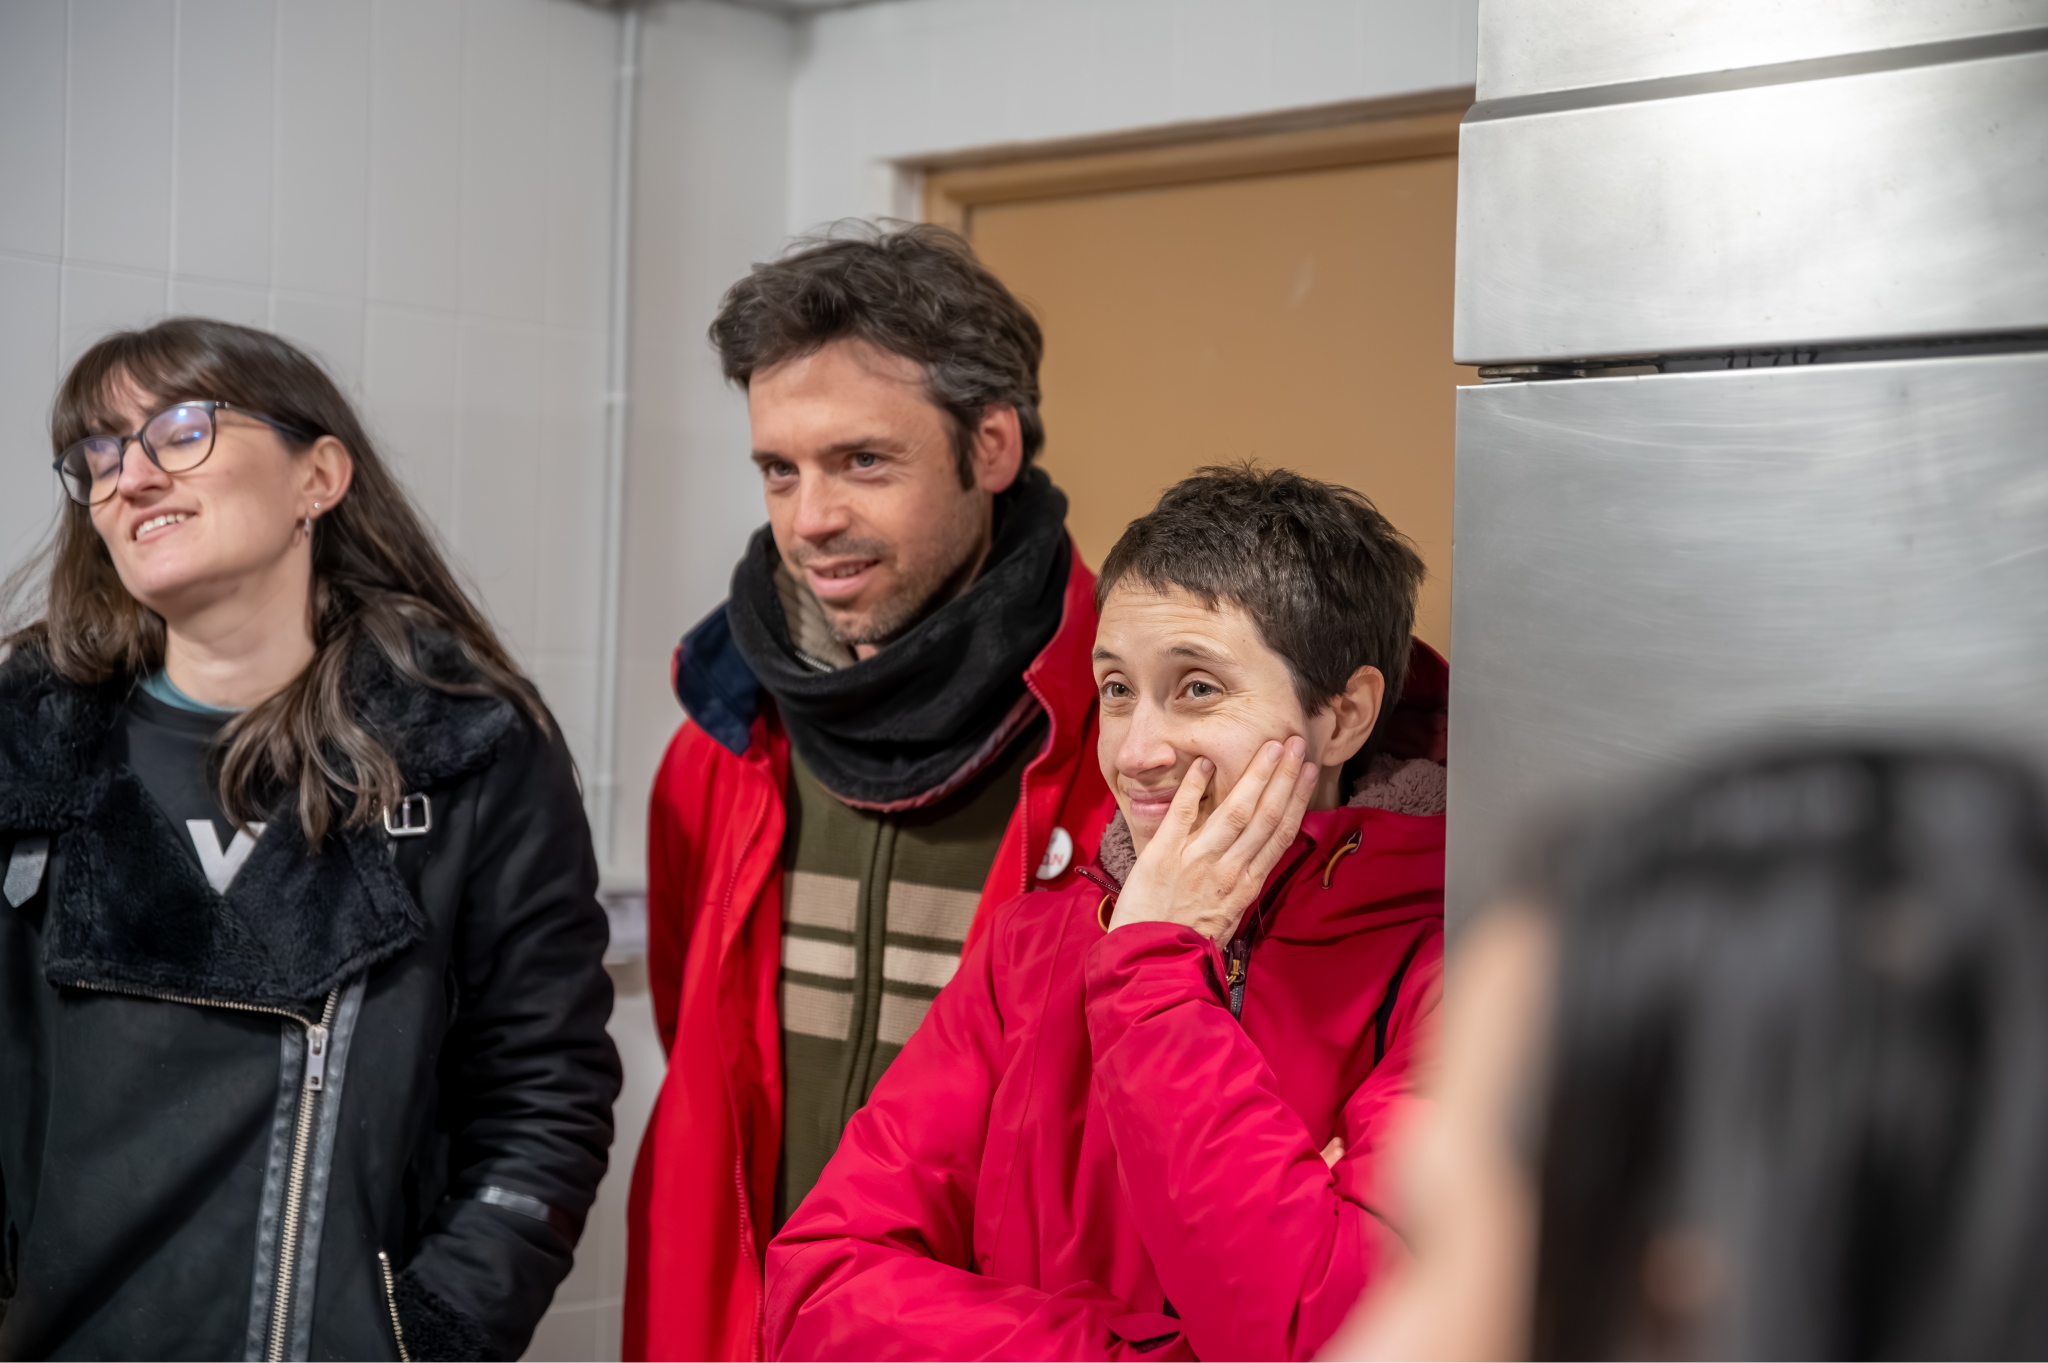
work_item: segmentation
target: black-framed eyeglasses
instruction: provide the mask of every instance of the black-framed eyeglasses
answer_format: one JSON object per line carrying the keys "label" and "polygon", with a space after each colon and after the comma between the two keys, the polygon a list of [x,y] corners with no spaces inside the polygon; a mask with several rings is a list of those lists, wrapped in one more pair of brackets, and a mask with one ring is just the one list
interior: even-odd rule
{"label": "black-framed eyeglasses", "polygon": [[268,425],[294,441],[305,441],[310,434],[298,427],[219,400],[182,401],[150,417],[138,431],[125,436],[92,436],[73,444],[52,464],[71,499],[81,505],[94,506],[110,498],[118,485],[128,445],[137,441],[157,468],[173,474],[189,471],[206,461],[215,445],[216,411],[233,411]]}

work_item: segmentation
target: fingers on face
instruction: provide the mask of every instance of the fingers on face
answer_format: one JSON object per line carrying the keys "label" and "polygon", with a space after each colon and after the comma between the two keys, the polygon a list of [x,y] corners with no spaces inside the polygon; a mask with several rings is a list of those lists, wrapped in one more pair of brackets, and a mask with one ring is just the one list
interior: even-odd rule
{"label": "fingers on face", "polygon": [[1238,840],[1250,821],[1260,793],[1271,771],[1270,753],[1275,745],[1269,743],[1263,746],[1240,776],[1235,784],[1221,799],[1204,824],[1194,844],[1194,850],[1213,858],[1222,857]]}
{"label": "fingers on face", "polygon": [[1215,767],[1209,759],[1198,757],[1189,767],[1176,791],[1161,833],[1171,830],[1177,837],[1185,837],[1197,821],[1201,802],[1208,788]]}
{"label": "fingers on face", "polygon": [[[1302,741],[1297,737],[1288,740],[1282,758],[1275,763],[1259,794],[1251,833],[1270,838],[1286,824],[1305,775],[1310,777],[1312,787],[1312,772],[1305,760]],[[1305,811],[1306,801],[1301,800],[1301,806]]]}
{"label": "fingers on face", "polygon": [[1264,874],[1258,859],[1280,831],[1286,834],[1263,865],[1266,870],[1291,840],[1300,820],[1296,817],[1287,828],[1288,808],[1305,766],[1300,738],[1264,744],[1222,805],[1212,815],[1202,834],[1203,847],[1237,874]]}

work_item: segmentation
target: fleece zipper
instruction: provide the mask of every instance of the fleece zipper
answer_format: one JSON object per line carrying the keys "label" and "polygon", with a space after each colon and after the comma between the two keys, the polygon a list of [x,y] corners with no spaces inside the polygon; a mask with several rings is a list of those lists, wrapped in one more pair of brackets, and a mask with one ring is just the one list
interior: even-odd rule
{"label": "fleece zipper", "polygon": [[292,1297],[304,1211],[307,1168],[321,1094],[324,1090],[328,1043],[343,987],[330,989],[317,1022],[290,1008],[190,996],[72,980],[73,988],[195,1006],[273,1015],[290,1020],[306,1030],[306,1058],[297,1111],[272,1300],[271,1321],[265,1357],[273,1363],[282,1363],[286,1355]]}

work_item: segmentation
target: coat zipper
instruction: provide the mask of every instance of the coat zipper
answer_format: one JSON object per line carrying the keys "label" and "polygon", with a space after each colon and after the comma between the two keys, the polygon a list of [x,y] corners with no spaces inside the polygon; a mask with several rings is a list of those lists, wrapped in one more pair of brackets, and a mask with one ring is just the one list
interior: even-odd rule
{"label": "coat zipper", "polygon": [[[737,1102],[728,1095],[734,1106],[735,1146],[734,1176],[739,1216],[739,1238],[744,1259],[752,1269],[755,1288],[752,1358],[758,1360],[764,1356],[765,1282],[757,1248],[752,1237],[746,1161],[746,1147],[737,1128]],[[736,892],[743,864],[760,840],[764,818],[757,821],[752,834],[736,860],[733,874],[725,889],[721,911],[721,926],[733,916],[736,904]]]}
{"label": "coat zipper", "polygon": [[1229,1010],[1234,1019],[1241,1019],[1248,972],[1250,942],[1243,936],[1237,936],[1229,942],[1225,950],[1226,972],[1225,979]]}
{"label": "coat zipper", "polygon": [[1264,894],[1255,912],[1247,916],[1243,924],[1224,950],[1227,1003],[1232,1017],[1241,1021],[1253,940],[1262,930],[1266,917],[1303,863],[1314,853],[1315,845],[1312,838],[1308,847],[1290,863]]}
{"label": "coat zipper", "polygon": [[339,985],[327,995],[320,1021],[307,1027],[306,1064],[287,1185],[273,1305],[271,1338],[266,1357],[273,1363],[284,1363],[304,1206],[304,1193],[314,1124],[324,1083],[329,1036],[341,993]]}
{"label": "coat zipper", "polygon": [[294,1010],[274,1006],[194,997],[153,990],[120,987],[74,980],[70,986],[89,991],[138,997],[199,1007],[209,1007],[284,1017],[306,1029],[307,1055],[286,1192],[278,1265],[273,1296],[272,1321],[266,1359],[274,1363],[283,1362],[304,1197],[304,1191],[314,1118],[324,1083],[328,1043],[342,988],[338,986],[328,992],[319,1021],[313,1022]]}
{"label": "coat zipper", "polygon": [[399,1358],[402,1363],[413,1363],[405,1341],[400,1317],[395,1298],[395,1280],[389,1256],[384,1250],[378,1250],[378,1258],[385,1298]]}

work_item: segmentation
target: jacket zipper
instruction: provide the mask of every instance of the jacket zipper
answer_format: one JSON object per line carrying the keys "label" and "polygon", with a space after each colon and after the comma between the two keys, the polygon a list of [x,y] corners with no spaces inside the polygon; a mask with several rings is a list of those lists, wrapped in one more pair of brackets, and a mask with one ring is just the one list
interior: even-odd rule
{"label": "jacket zipper", "polygon": [[1229,1010],[1234,1019],[1241,1019],[1248,973],[1250,942],[1243,936],[1237,936],[1229,942],[1225,950],[1227,999]]}
{"label": "jacket zipper", "polygon": [[339,1004],[339,985],[328,994],[320,1021],[307,1027],[306,1064],[287,1185],[273,1305],[271,1338],[266,1357],[273,1363],[284,1363],[304,1205],[304,1194],[312,1133],[324,1082],[330,1028]]}
{"label": "jacket zipper", "polygon": [[1243,924],[1224,950],[1227,1003],[1232,1017],[1241,1021],[1253,940],[1260,932],[1268,914],[1301,866],[1315,851],[1315,842],[1310,838],[1308,847],[1289,864],[1262,897],[1255,912],[1246,916]]}
{"label": "jacket zipper", "polygon": [[401,1363],[413,1363],[406,1345],[402,1325],[395,1298],[395,1280],[389,1256],[384,1250],[378,1250],[378,1257],[385,1299]]}
{"label": "jacket zipper", "polygon": [[[736,1155],[733,1168],[739,1215],[739,1237],[744,1260],[752,1269],[755,1294],[751,1358],[757,1360],[764,1356],[765,1280],[752,1232],[746,1162],[746,1145],[737,1128],[737,1101],[728,1096],[734,1107]],[[753,831],[735,864],[734,872],[725,889],[721,911],[721,926],[733,916],[741,866],[760,840],[764,818],[756,821]]]}
{"label": "jacket zipper", "polygon": [[313,1123],[324,1079],[330,1030],[338,1007],[341,985],[329,991],[319,1020],[315,1023],[293,1009],[180,995],[167,992],[72,981],[71,988],[205,1007],[280,1016],[306,1028],[307,1056],[287,1184],[276,1281],[273,1293],[272,1322],[266,1357],[272,1363],[283,1363],[288,1320]]}

